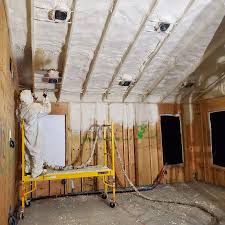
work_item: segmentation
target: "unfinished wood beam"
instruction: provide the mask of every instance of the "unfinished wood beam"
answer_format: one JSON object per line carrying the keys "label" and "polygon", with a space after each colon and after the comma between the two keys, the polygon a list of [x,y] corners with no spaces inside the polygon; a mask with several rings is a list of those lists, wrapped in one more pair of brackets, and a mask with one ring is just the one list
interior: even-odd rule
{"label": "unfinished wood beam", "polygon": [[163,103],[174,91],[180,87],[181,87],[182,83],[186,80],[185,79],[180,82],[173,88],[164,95],[161,97],[161,99],[160,103]]}
{"label": "unfinished wood beam", "polygon": [[22,66],[23,67],[27,69],[28,67],[29,73],[27,74],[31,73],[31,77],[28,77],[26,76],[23,83],[25,84],[26,88],[32,88],[33,91],[34,89],[34,78],[33,59],[33,36],[34,38],[33,31],[33,0],[26,0],[26,6],[27,24],[27,32],[26,36],[27,40],[26,45],[24,51],[24,60],[25,60]]}
{"label": "unfinished wood beam", "polygon": [[91,74],[93,70],[96,63],[97,58],[103,42],[105,38],[107,31],[109,27],[110,22],[115,10],[115,8],[117,4],[118,0],[113,0],[112,3],[112,4],[108,12],[107,18],[105,22],[103,30],[101,34],[101,36],[96,47],[95,52],[94,50],[94,55],[91,61],[89,68],[82,86],[82,90],[80,95],[81,101],[87,90],[89,79],[90,81]]}
{"label": "unfinished wood beam", "polygon": [[65,78],[65,72],[67,67],[67,63],[69,55],[69,49],[71,44],[72,38],[72,31],[75,23],[74,22],[74,17],[76,4],[76,0],[73,0],[71,9],[72,13],[71,16],[71,23],[68,23],[68,29],[67,34],[65,39],[64,54],[64,63],[63,61],[61,72],[62,70],[62,80],[61,85],[60,85],[58,94],[57,99],[59,100],[61,95],[63,82]]}
{"label": "unfinished wood beam", "polygon": [[137,40],[140,34],[143,30],[148,19],[152,13],[155,8],[157,4],[157,0],[155,0],[150,6],[140,25],[140,26],[134,37],[134,38],[129,45],[122,57],[119,63],[115,69],[111,80],[105,93],[103,94],[102,99],[103,100],[107,97],[112,87],[114,81],[120,71],[122,67],[122,66],[130,53],[130,52]]}
{"label": "unfinished wood beam", "polygon": [[[188,11],[193,4],[195,0],[191,0],[188,4],[184,11],[172,28],[171,30],[163,40],[164,41],[159,42],[154,51],[149,55],[147,60],[144,62],[141,70],[138,76],[137,77],[136,81],[134,85],[129,87],[123,97],[123,103],[125,100],[128,96],[132,90],[142,77],[146,69],[150,64],[154,58],[158,53],[159,51],[166,41],[170,36],[172,32],[173,32],[184,16]],[[155,88],[160,82],[161,76],[160,79],[157,79],[150,88],[149,90],[145,96],[143,100],[150,95]]]}
{"label": "unfinished wood beam", "polygon": [[[35,86],[34,81],[35,77],[35,73],[34,56],[34,24],[33,15],[34,3],[33,5],[34,1],[32,0],[27,0],[27,4],[30,4],[30,37],[31,53],[31,63],[32,79],[32,90],[34,91]],[[29,2],[31,3],[28,3]]]}
{"label": "unfinished wood beam", "polygon": [[[181,81],[173,88],[164,95],[161,97],[161,101],[160,101],[161,103],[165,101],[175,90],[181,86],[181,84],[188,78],[186,77]],[[220,41],[216,46],[217,47],[215,47],[206,53],[202,58],[200,63],[198,64],[201,65],[201,63],[208,59],[209,59],[209,58],[215,51],[218,47],[221,47],[221,44],[225,43]],[[192,90],[186,93],[183,98],[186,98],[190,93],[191,95],[191,93],[193,89]],[[194,38],[188,43],[194,43],[196,38]],[[170,69],[165,73],[166,75]],[[163,78],[164,79],[165,75]]]}
{"label": "unfinished wood beam", "polygon": [[195,102],[199,100],[200,98],[208,93],[212,90],[218,85],[225,81],[225,72],[223,73],[222,73],[220,77],[213,82],[209,84],[206,88],[195,97],[194,96],[193,102]]}
{"label": "unfinished wood beam", "polygon": [[[186,99],[189,95],[193,96],[194,94],[197,96],[193,97],[193,101],[191,98],[190,104],[191,102],[195,102],[199,100],[200,98],[208,93],[214,88],[218,85],[225,81],[225,73],[222,73],[220,77],[210,84],[204,89],[201,91],[199,91],[197,90],[201,88],[201,86],[196,88],[197,89],[192,89],[188,91],[185,95],[182,96],[182,99]],[[166,99],[165,97],[164,100]]]}
{"label": "unfinished wood beam", "polygon": [[9,17],[9,10],[8,10],[9,8],[7,0],[3,0],[3,5],[6,16],[7,27],[8,35],[10,46],[9,45],[10,50],[10,54],[12,62],[14,76],[15,76],[18,81],[18,75],[17,62],[13,53],[13,51],[12,46],[13,48],[12,38],[10,26],[10,23],[8,19]]}
{"label": "unfinished wood beam", "polygon": [[[224,43],[224,39],[223,41],[219,41],[215,46],[214,48],[210,49],[210,51],[207,51],[202,58],[200,63],[198,64],[201,65],[201,63],[208,59],[209,61],[209,57],[214,53],[215,53],[216,49],[217,49],[223,45]],[[164,95],[163,96],[162,95],[161,102],[164,102],[176,89],[180,87],[183,82],[187,79],[187,77],[180,82],[173,88]],[[183,98],[185,98],[194,90],[192,89],[184,95]],[[221,78],[224,75],[222,74],[221,73],[221,77],[219,77],[215,82],[218,82],[216,81],[220,82]],[[190,43],[193,42],[195,42],[195,40],[191,40]],[[214,81],[213,83],[211,84],[214,84]]]}

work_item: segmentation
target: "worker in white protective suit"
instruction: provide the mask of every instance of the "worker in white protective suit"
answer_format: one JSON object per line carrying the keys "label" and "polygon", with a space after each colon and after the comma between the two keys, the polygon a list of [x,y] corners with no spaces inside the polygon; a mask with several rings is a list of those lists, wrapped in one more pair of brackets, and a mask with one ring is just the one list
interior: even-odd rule
{"label": "worker in white protective suit", "polygon": [[42,148],[43,142],[43,137],[40,127],[39,119],[44,116],[48,115],[51,111],[51,104],[48,99],[46,94],[43,94],[44,98],[42,103],[38,103],[34,102],[34,99],[30,90],[23,90],[20,95],[20,99],[21,103],[20,108],[20,120],[24,120],[25,130],[25,147],[26,145],[25,154],[25,173],[31,173],[32,177],[34,178],[44,173],[43,166],[42,152],[43,146]]}

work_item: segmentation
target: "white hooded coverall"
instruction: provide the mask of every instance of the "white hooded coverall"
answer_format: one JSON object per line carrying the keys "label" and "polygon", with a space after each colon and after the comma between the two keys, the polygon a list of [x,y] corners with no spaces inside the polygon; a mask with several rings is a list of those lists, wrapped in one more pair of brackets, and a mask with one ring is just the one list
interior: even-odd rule
{"label": "white hooded coverall", "polygon": [[43,142],[42,133],[40,129],[39,118],[48,115],[51,111],[51,104],[46,97],[44,98],[43,103],[34,103],[32,94],[30,90],[25,90],[21,92],[20,97],[21,104],[20,107],[20,120],[24,119],[25,131],[25,147],[26,145],[25,154],[25,173],[31,173],[32,177],[38,177],[43,171],[43,161],[42,156]]}

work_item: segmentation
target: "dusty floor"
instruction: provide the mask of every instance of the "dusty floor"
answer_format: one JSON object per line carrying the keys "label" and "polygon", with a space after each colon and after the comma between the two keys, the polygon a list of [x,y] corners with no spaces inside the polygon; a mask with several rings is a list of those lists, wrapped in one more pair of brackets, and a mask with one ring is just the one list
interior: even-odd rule
{"label": "dusty floor", "polygon": [[[130,193],[117,194],[117,206],[113,209],[107,206],[104,200],[97,196],[81,196],[52,199],[39,200],[32,202],[31,207],[27,208],[25,212],[25,217],[23,221],[20,221],[19,225],[89,225],[166,225],[170,224],[185,225],[211,225],[211,216],[201,210],[196,208],[171,204],[159,203],[153,203],[142,199]],[[202,183],[189,183],[185,184],[180,184],[160,186],[153,191],[141,192],[155,199],[178,200],[184,202],[194,202],[202,206],[215,214],[220,220],[219,225],[225,224],[225,188],[210,185]]]}

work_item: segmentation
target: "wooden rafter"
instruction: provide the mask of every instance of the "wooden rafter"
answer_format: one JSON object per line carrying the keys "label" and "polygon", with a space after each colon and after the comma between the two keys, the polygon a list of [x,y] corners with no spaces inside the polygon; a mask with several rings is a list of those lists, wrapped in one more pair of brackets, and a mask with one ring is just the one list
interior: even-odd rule
{"label": "wooden rafter", "polygon": [[[189,95],[193,95],[192,96],[195,94],[197,96],[193,97],[192,103],[193,102],[195,102],[199,100],[200,98],[208,93],[214,88],[218,85],[222,83],[222,81],[223,83],[225,79],[225,75],[223,72],[220,77],[219,77],[214,81],[211,83],[205,88],[201,91],[198,91],[199,88],[201,88],[201,86],[194,89],[193,88],[186,92],[186,94],[182,96],[182,99],[186,99]],[[164,102],[171,94],[173,92],[177,89],[182,82],[180,82],[179,85],[176,86],[173,90],[168,93],[168,96],[164,96],[161,101],[162,102]]]}
{"label": "wooden rafter", "polygon": [[161,97],[161,102],[160,100],[161,103],[165,101],[171,94],[172,93],[178,88],[179,88],[183,81],[181,82],[179,82],[179,84],[175,86],[172,90],[168,91],[166,94]]}
{"label": "wooden rafter", "polygon": [[182,82],[183,83],[187,80],[189,76],[187,77],[186,78],[181,80],[176,86],[175,84],[175,87],[170,90],[166,92],[166,94],[161,97],[161,102],[160,100],[161,103],[165,101],[168,97],[170,97],[171,94],[175,91],[177,91],[175,90],[182,86]]}
{"label": "wooden rafter", "polygon": [[[201,63],[207,60],[216,50],[217,49],[223,45],[224,45],[224,40],[220,40],[214,47],[205,53],[200,62],[199,65],[201,65]],[[181,87],[181,84],[188,78],[186,77],[181,81],[173,88],[164,95],[162,96],[161,101],[162,102],[166,100],[180,85]],[[189,42],[190,44],[195,42],[195,38],[193,39]],[[186,95],[185,96],[186,98]]]}
{"label": "wooden rafter", "polygon": [[9,8],[7,0],[3,0],[3,4],[6,15],[7,26],[9,41],[10,45],[9,46],[10,50],[10,54],[12,61],[13,68],[13,72],[16,76],[16,79],[18,79],[18,71],[17,62],[13,53],[12,46],[13,48],[12,39],[10,24],[8,19],[9,17],[9,10],[8,10]]}
{"label": "wooden rafter", "polygon": [[193,102],[195,102],[199,100],[200,98],[208,93],[212,90],[218,85],[225,81],[225,72],[221,74],[219,78],[218,78],[213,82],[209,84],[206,88],[195,97],[193,98]]}
{"label": "wooden rafter", "polygon": [[137,40],[140,34],[143,30],[148,19],[152,13],[155,8],[157,4],[157,0],[155,0],[150,6],[140,25],[140,26],[133,39],[126,50],[121,59],[119,63],[116,67],[113,74],[112,78],[105,93],[103,94],[102,99],[103,101],[106,97],[107,98],[108,95],[115,79],[120,71],[122,67],[122,66],[130,53],[130,52]]}
{"label": "wooden rafter", "polygon": [[62,80],[61,84],[59,88],[58,95],[58,100],[60,99],[62,90],[62,85],[65,78],[65,72],[67,67],[67,63],[69,55],[69,51],[72,39],[72,33],[75,22],[74,21],[74,17],[76,4],[76,0],[73,0],[71,9],[72,13],[71,16],[71,23],[68,23],[68,29],[65,41],[64,52],[64,61],[62,67]]}
{"label": "wooden rafter", "polygon": [[31,53],[31,60],[32,66],[31,64],[32,78],[32,90],[34,91],[35,86],[34,82],[35,78],[35,72],[34,55],[34,26],[33,13],[34,7],[33,0],[27,0],[27,4],[30,4],[30,37]]}
{"label": "wooden rafter", "polygon": [[[139,82],[143,75],[145,71],[159,51],[166,41],[170,36],[173,32],[184,16],[188,11],[193,4],[195,0],[191,0],[188,4],[184,11],[171,30],[163,40],[158,44],[156,48],[148,57],[148,59],[144,64],[136,80],[135,85],[129,87],[123,97],[123,103],[125,100],[128,96],[137,83]],[[157,79],[150,88],[146,95],[144,96],[143,100],[148,97],[160,82],[162,80],[158,79]]]}
{"label": "wooden rafter", "polygon": [[89,81],[93,70],[96,63],[97,58],[103,42],[105,38],[106,34],[110,24],[111,19],[114,13],[116,5],[117,5],[118,0],[113,0],[112,3],[112,4],[108,12],[108,14],[105,22],[104,27],[102,31],[101,36],[96,47],[95,52],[94,50],[94,55],[91,61],[89,68],[82,86],[82,91],[80,97],[81,99],[81,101],[87,90],[88,84]]}

